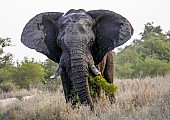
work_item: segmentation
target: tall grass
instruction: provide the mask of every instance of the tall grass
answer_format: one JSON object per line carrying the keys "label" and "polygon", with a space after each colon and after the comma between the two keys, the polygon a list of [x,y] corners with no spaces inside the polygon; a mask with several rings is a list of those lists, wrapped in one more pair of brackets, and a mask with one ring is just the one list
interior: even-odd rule
{"label": "tall grass", "polygon": [[11,98],[17,97],[21,96],[20,97],[26,96],[30,96],[37,93],[38,92],[37,89],[33,89],[28,91],[29,90],[24,89],[20,89],[18,90],[7,92],[0,91],[0,100]]}
{"label": "tall grass", "polygon": [[151,79],[152,78],[139,79],[129,80],[131,79],[125,80],[121,80],[115,79],[115,83],[118,87],[118,91],[116,94],[116,102],[111,105],[107,97],[103,95],[101,97],[95,105],[95,109],[94,112],[90,111],[90,108],[85,106],[81,106],[78,108],[72,109],[70,104],[66,104],[63,93],[60,90],[54,93],[50,92],[34,92],[34,97],[28,100],[22,100],[15,103],[2,108],[0,106],[0,120],[15,120],[13,119],[20,120],[169,120],[170,118],[170,75],[163,77],[159,77]]}

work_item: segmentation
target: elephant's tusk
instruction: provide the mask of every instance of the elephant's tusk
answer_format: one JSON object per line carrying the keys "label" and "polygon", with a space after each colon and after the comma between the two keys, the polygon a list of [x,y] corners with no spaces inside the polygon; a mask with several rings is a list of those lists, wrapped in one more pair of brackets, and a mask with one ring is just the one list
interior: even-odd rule
{"label": "elephant's tusk", "polygon": [[96,65],[91,65],[91,69],[94,74],[97,75],[101,75],[101,72],[94,66]]}
{"label": "elephant's tusk", "polygon": [[62,68],[60,67],[52,74],[54,75],[50,76],[50,79],[54,79],[61,74]]}

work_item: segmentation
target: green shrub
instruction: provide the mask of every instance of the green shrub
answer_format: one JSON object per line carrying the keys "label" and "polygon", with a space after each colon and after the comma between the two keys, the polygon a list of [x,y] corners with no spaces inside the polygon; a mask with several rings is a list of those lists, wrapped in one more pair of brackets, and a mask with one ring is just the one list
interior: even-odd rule
{"label": "green shrub", "polygon": [[142,72],[141,73],[141,76],[144,77],[148,76],[153,77],[157,76],[158,75],[163,75],[163,76],[169,72],[170,72],[170,63],[162,60],[156,59],[149,57],[147,57],[144,61],[140,63],[138,67],[138,71]]}
{"label": "green shrub", "polygon": [[13,75],[14,69],[13,67],[2,67],[4,68],[0,68],[0,83],[5,82],[3,81],[8,81],[13,79]]}
{"label": "green shrub", "polygon": [[[115,94],[118,89],[119,88],[112,83],[113,84],[111,84],[107,82],[105,78],[104,79],[102,75],[96,76],[95,77],[91,75],[90,74],[89,78],[88,82],[89,80],[89,84],[90,92],[91,96],[95,96],[95,94],[100,94],[96,92],[101,92],[101,90],[105,91],[107,94],[108,95],[115,95]],[[96,89],[97,87],[97,91]]]}
{"label": "green shrub", "polygon": [[0,90],[4,92],[10,92],[16,90],[18,88],[15,83],[11,82],[12,81],[8,81],[6,82],[2,82],[0,85]]}
{"label": "green shrub", "polygon": [[41,65],[33,61],[24,60],[21,64],[17,66],[14,76],[15,80],[15,83],[19,85],[21,88],[25,88],[28,89],[37,87],[38,84],[41,83],[44,78],[45,72],[44,74],[44,70]]}
{"label": "green shrub", "polygon": [[134,71],[136,71],[132,68],[132,64],[130,63],[126,63],[121,65],[116,64],[115,67],[115,73],[116,77],[121,78],[122,80],[122,78],[126,79],[131,78]]}

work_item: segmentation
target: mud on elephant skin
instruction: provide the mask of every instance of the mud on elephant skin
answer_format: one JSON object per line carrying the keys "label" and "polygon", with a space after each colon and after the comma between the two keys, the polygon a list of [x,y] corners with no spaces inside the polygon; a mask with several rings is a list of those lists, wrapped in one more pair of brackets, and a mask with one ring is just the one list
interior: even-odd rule
{"label": "mud on elephant skin", "polygon": [[[48,12],[39,14],[34,17],[28,22],[24,28],[22,33],[21,38],[22,43],[28,47],[37,51],[45,55],[50,59],[58,63],[59,65],[57,72],[61,74],[61,76],[65,97],[67,103],[71,100],[71,94],[70,89],[74,86],[78,94],[81,103],[86,105],[88,104],[93,110],[93,103],[91,98],[89,89],[88,84],[88,76],[90,72],[96,75],[100,74],[100,72],[96,66],[101,63],[105,55],[116,47],[121,45],[128,41],[133,33],[133,29],[130,23],[127,19],[120,15],[112,11],[106,10],[96,10],[86,11],[82,9],[78,10],[71,9],[65,14],[58,12]],[[112,80],[109,81],[112,82]]]}

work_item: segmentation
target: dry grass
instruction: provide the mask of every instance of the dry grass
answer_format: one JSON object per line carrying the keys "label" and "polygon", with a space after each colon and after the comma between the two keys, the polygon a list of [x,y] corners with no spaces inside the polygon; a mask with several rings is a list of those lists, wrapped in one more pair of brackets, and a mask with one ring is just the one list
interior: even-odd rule
{"label": "dry grass", "polygon": [[115,80],[115,84],[119,87],[118,91],[116,95],[116,101],[114,104],[110,104],[109,100],[103,95],[98,101],[98,103],[95,103],[95,108],[94,112],[91,112],[89,107],[81,106],[75,109],[72,109],[70,104],[65,103],[63,92],[62,94],[60,90],[56,93],[44,92],[36,92],[34,98],[24,101],[20,101],[14,104],[12,104],[4,108],[0,107],[0,119],[5,120],[15,120],[13,119],[20,120],[169,120],[170,118],[170,75],[164,77],[159,77],[152,79],[151,78],[128,80]]}
{"label": "dry grass", "polygon": [[22,89],[13,91],[9,92],[6,92],[8,93],[0,91],[0,100],[11,98],[17,97],[21,96],[20,97],[26,96],[30,96],[37,93],[38,92],[37,89],[33,89],[29,91],[25,89]]}

